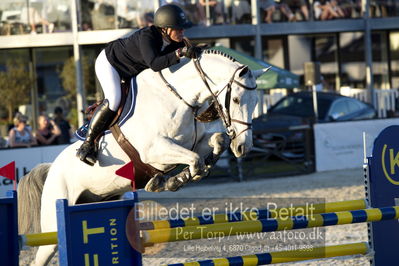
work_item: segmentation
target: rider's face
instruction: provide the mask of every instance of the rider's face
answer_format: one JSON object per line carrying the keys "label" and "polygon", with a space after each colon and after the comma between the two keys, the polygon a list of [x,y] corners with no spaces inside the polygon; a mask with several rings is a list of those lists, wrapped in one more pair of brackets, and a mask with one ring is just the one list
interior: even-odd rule
{"label": "rider's face", "polygon": [[168,36],[169,34],[170,39],[176,42],[180,42],[183,41],[184,33],[184,29],[176,29],[168,28],[167,31]]}

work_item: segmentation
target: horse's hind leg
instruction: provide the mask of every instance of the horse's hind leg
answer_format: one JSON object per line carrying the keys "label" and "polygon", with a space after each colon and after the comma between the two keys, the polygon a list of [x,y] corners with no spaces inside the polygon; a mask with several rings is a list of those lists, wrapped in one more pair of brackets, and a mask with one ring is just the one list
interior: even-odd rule
{"label": "horse's hind leg", "polygon": [[[54,192],[56,190],[54,184],[50,185],[46,183],[43,191],[41,207],[41,232],[53,232],[57,231],[56,206],[56,198],[66,198],[64,193],[58,192]],[[46,246],[40,246],[37,252],[34,260],[31,265],[39,266],[43,265],[47,265],[51,260],[57,250],[57,245],[48,245]],[[50,195],[49,190],[53,191],[54,193],[53,195]]]}
{"label": "horse's hind leg", "polygon": [[209,170],[214,166],[220,157],[223,152],[229,147],[230,141],[228,136],[224,133],[218,133],[209,133],[199,142],[198,147],[198,152],[204,159],[205,165],[205,169],[191,179],[194,181],[198,181],[209,174]]}
{"label": "horse's hind leg", "polygon": [[48,265],[55,254],[57,250],[57,245],[48,245],[46,246],[40,246],[37,251],[35,259],[31,264],[33,266],[37,266]]}
{"label": "horse's hind leg", "polygon": [[[40,215],[41,219],[41,232],[57,232],[56,199],[68,199],[70,204],[74,204],[75,202],[73,195],[69,195],[66,184],[65,183],[66,177],[63,171],[67,171],[59,164],[57,166],[54,162],[50,170],[44,186],[41,201],[41,211]],[[46,246],[40,246],[38,250],[34,261],[31,265],[47,265],[51,260],[57,250],[57,245],[48,245]]]}

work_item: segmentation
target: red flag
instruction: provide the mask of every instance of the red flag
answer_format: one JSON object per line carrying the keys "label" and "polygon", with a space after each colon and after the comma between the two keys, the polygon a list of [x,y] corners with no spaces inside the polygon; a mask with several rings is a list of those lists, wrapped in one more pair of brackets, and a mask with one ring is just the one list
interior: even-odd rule
{"label": "red flag", "polygon": [[11,180],[16,180],[15,175],[15,161],[12,162],[6,165],[1,168],[0,169],[0,176],[2,176]]}
{"label": "red flag", "polygon": [[133,190],[135,190],[135,169],[132,161],[131,161],[119,169],[117,170],[116,170],[115,174],[116,174],[123,177],[128,179],[132,181]]}

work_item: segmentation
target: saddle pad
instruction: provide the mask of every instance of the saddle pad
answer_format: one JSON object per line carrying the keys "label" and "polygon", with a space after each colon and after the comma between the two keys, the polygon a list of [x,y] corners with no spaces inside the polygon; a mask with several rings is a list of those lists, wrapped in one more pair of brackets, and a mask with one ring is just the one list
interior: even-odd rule
{"label": "saddle pad", "polygon": [[[129,89],[126,101],[121,114],[117,122],[120,127],[134,114],[135,104],[136,104],[137,88],[136,77],[132,78],[131,85]],[[80,128],[76,130],[75,134],[76,138],[83,141],[85,140],[88,129],[90,122],[91,121],[86,121]],[[110,130],[106,130],[103,135],[109,134],[112,132]],[[134,97],[131,96],[134,95]]]}

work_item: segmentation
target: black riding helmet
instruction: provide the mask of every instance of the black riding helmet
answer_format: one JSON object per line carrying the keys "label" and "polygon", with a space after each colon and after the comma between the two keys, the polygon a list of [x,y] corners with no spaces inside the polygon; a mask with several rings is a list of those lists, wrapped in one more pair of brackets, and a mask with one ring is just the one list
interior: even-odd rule
{"label": "black riding helmet", "polygon": [[166,4],[168,5],[161,6],[156,12],[154,18],[154,25],[161,28],[184,29],[188,28],[192,26],[192,23],[187,19],[185,14],[183,10],[179,7],[175,5],[171,4]]}

